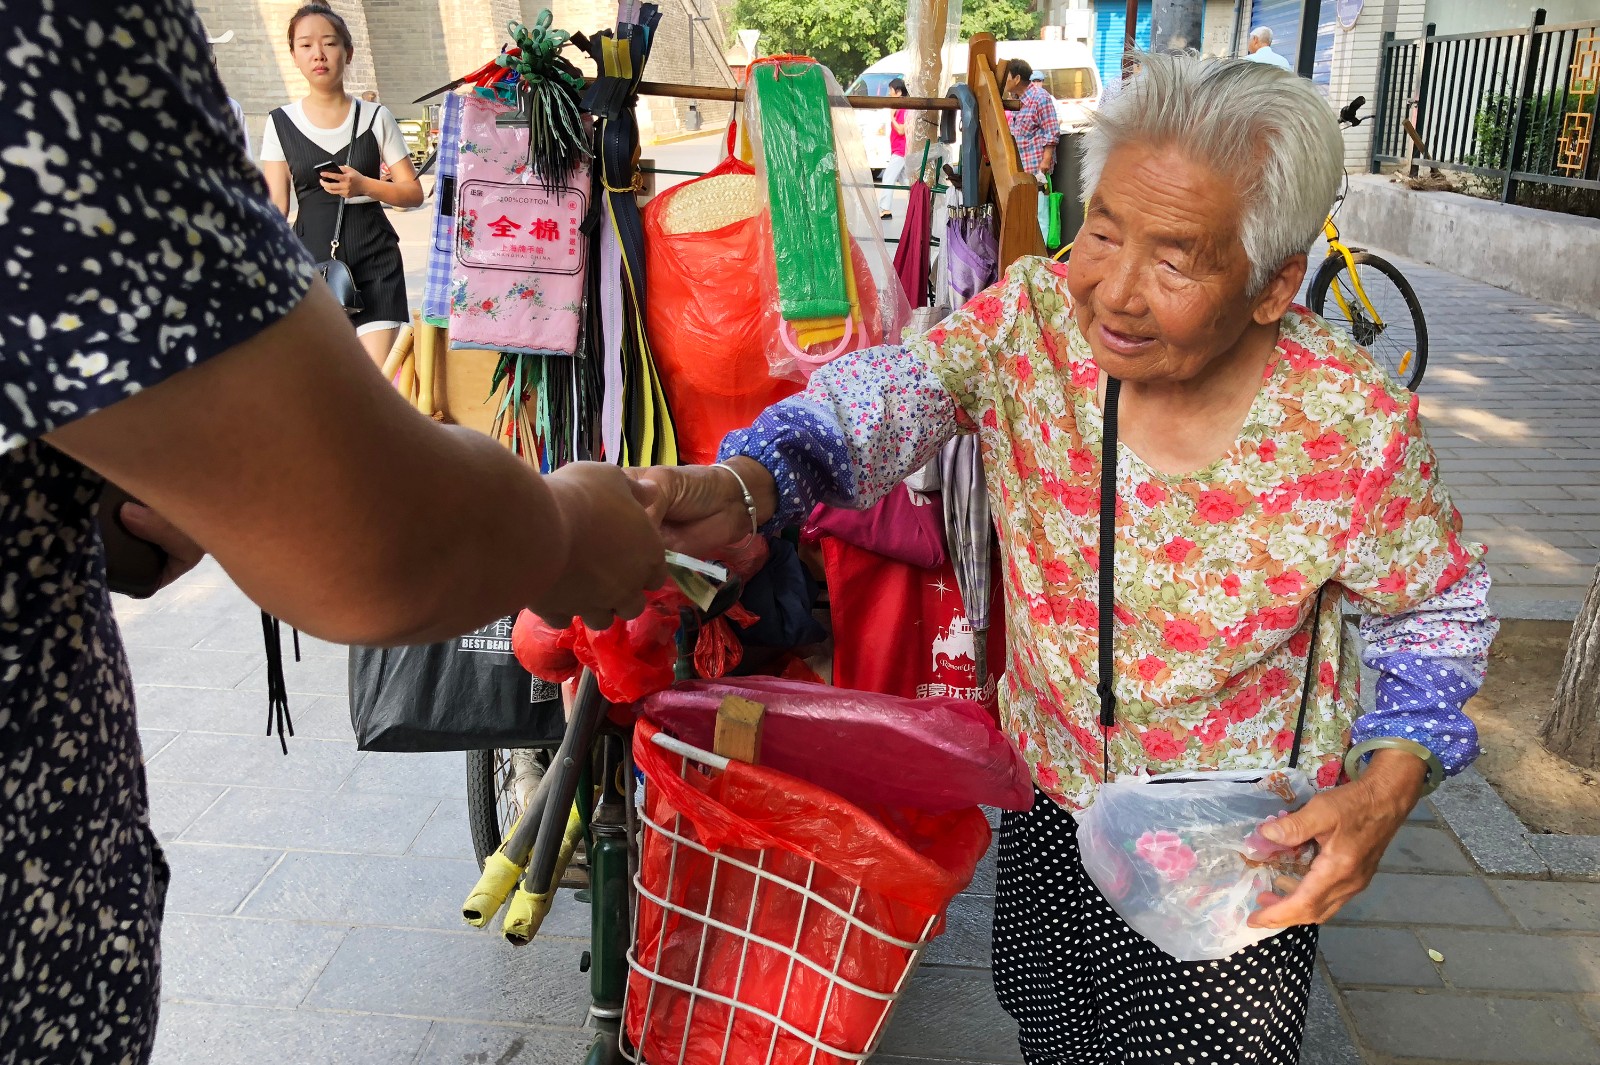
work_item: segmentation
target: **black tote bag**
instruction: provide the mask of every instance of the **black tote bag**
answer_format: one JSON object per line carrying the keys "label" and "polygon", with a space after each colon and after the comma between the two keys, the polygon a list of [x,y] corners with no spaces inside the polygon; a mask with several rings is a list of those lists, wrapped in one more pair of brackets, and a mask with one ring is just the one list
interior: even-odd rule
{"label": "black tote bag", "polygon": [[437,644],[383,649],[351,647],[349,681],[351,716],[359,749],[366,751],[409,752],[461,751],[556,745],[564,732],[564,717],[558,688],[532,677],[515,658],[510,644],[514,618],[508,617],[452,640]]}

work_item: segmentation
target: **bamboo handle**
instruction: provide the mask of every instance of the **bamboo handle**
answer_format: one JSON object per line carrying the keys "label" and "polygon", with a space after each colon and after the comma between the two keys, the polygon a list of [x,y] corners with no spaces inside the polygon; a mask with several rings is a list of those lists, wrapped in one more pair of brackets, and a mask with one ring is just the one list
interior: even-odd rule
{"label": "bamboo handle", "polygon": [[417,337],[415,345],[418,380],[417,409],[426,416],[431,417],[435,412],[435,388],[437,341],[437,331],[432,327],[421,323],[419,318]]}
{"label": "bamboo handle", "polygon": [[409,402],[416,403],[414,398],[417,381],[415,358],[408,352],[401,363],[397,388],[398,393]]}
{"label": "bamboo handle", "polygon": [[382,373],[386,381],[393,381],[402,361],[413,345],[414,333],[413,327],[409,322],[401,325],[391,349],[382,366]]}

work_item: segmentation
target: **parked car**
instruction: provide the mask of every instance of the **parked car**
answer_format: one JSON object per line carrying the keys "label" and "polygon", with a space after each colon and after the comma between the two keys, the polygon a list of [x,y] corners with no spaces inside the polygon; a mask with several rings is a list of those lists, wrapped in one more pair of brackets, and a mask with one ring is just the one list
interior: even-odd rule
{"label": "parked car", "polygon": [[[1037,72],[1044,72],[1044,86],[1055,100],[1064,133],[1087,127],[1090,113],[1099,105],[1103,89],[1090,47],[1078,41],[997,41],[996,50],[998,59],[1022,58]],[[896,77],[905,77],[910,60],[908,51],[898,51],[871,64],[846,90],[849,95],[887,96],[889,83]],[[887,165],[889,154],[888,130],[890,110],[864,109],[857,111],[868,164],[876,171]],[[967,48],[965,43],[945,47],[941,94],[952,84],[966,81]]]}

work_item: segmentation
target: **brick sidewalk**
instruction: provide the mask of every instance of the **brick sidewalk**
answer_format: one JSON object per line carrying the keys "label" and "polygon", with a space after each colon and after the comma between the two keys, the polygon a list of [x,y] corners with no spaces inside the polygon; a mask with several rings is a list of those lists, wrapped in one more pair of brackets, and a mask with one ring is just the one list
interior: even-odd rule
{"label": "brick sidewalk", "polygon": [[[586,934],[587,908],[563,896],[538,942],[522,951],[459,924],[458,903],[476,876],[466,824],[462,756],[363,754],[354,750],[345,702],[344,650],[307,640],[307,661],[285,665],[298,734],[286,759],[263,733],[266,686],[255,610],[211,563],[148,604],[118,601],[134,673],[156,825],[175,869],[164,948],[166,976],[157,1065],[473,1063],[556,1065],[581,1059],[587,981],[576,969]],[[1482,876],[1444,823],[1424,809],[1404,831],[1374,885],[1326,932],[1304,1061],[1317,1064],[1600,1062],[1600,884]],[[1498,607],[1508,614],[1572,611],[1600,554],[1600,455],[1594,410],[1600,397],[1600,322],[1402,261],[1423,301],[1433,339],[1422,410],[1470,531],[1491,545]],[[930,952],[878,1060],[893,1065],[1018,1062],[1013,1027],[994,1002],[987,969],[992,865],[953,907],[950,930]]]}
{"label": "brick sidewalk", "polygon": [[1430,361],[1420,391],[1423,415],[1443,472],[1473,536],[1489,545],[1498,608],[1507,616],[1571,615],[1582,598],[1600,558],[1600,320],[1522,297],[1405,260],[1397,260],[1419,293],[1430,332]]}

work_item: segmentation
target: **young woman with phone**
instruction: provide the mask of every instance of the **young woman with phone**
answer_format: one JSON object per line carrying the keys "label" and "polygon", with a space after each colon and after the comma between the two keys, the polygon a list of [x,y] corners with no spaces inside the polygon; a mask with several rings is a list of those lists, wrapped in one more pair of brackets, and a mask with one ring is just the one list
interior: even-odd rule
{"label": "young woman with phone", "polygon": [[[261,159],[272,202],[288,217],[291,186],[299,206],[294,230],[316,261],[338,257],[352,272],[363,309],[352,318],[364,350],[381,365],[409,311],[399,239],[382,207],[418,207],[424,197],[401,132],[392,114],[378,103],[356,99],[345,90],[345,76],[353,55],[353,39],[344,19],[323,3],[302,6],[289,21],[288,42],[293,60],[307,82],[309,92],[302,100],[275,110],[266,124]],[[337,226],[338,249],[331,252]]]}

